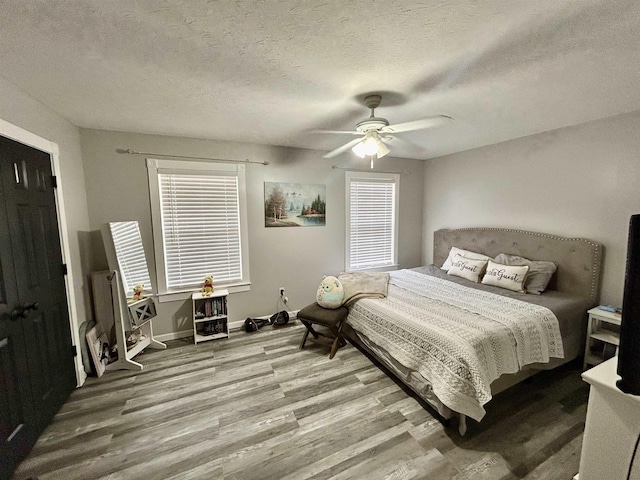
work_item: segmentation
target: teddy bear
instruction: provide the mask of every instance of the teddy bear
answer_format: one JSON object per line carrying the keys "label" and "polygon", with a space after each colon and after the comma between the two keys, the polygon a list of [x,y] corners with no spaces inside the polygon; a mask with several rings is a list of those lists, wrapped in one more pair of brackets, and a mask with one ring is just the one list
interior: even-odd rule
{"label": "teddy bear", "polygon": [[144,288],[144,284],[138,284],[134,286],[133,292],[133,296],[130,300],[129,303],[133,303],[143,299],[144,297],[143,292]]}
{"label": "teddy bear", "polygon": [[213,278],[213,276],[209,275],[207,276],[206,276],[203,283],[201,292],[203,296],[207,296],[211,295],[214,291]]}
{"label": "teddy bear", "polygon": [[344,289],[340,281],[335,276],[325,276],[318,288],[316,298],[317,302],[322,308],[335,309],[340,307],[344,300]]}

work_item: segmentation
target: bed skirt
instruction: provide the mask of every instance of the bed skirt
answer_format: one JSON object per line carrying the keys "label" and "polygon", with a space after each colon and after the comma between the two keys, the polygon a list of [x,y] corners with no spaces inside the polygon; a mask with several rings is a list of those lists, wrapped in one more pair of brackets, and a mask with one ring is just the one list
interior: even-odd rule
{"label": "bed skirt", "polygon": [[[419,373],[407,368],[391,357],[385,349],[372,342],[364,335],[354,330],[346,321],[342,329],[342,333],[345,338],[372,357],[401,382],[408,387],[425,402],[436,411],[443,421],[447,421],[455,417],[459,417],[461,414],[452,410],[441,402],[435,394],[429,382]],[[541,371],[554,368],[567,362],[563,359],[554,359],[548,364],[536,364],[527,366],[522,370],[513,374],[504,374],[491,383],[491,394],[495,395],[523,381]]]}

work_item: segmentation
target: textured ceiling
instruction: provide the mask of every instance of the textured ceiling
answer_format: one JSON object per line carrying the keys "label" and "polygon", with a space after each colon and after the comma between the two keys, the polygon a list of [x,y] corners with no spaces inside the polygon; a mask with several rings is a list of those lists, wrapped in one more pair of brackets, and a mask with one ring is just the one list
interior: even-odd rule
{"label": "textured ceiling", "polygon": [[351,139],[345,136],[310,133],[313,129],[350,130],[370,113],[361,103],[365,93],[382,93],[382,104],[376,113],[395,124],[441,113],[455,118],[440,128],[400,134],[390,144],[393,157],[428,158],[640,109],[640,2],[621,0],[492,0],[488,1],[278,0],[268,1],[124,0],[0,0],[0,74],[80,127],[173,135],[330,150]]}

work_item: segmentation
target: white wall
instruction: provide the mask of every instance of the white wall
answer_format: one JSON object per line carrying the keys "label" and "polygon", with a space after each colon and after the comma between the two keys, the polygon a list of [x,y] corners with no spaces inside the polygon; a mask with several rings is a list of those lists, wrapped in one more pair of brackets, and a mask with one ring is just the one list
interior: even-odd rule
{"label": "white wall", "polygon": [[43,104],[0,76],[0,119],[1,119],[58,145],[59,151],[59,180],[64,192],[64,203],[62,207],[66,213],[70,258],[66,259],[72,274],[75,303],[70,306],[78,326],[87,319],[87,313],[91,308],[91,290],[88,278],[89,249],[85,242],[89,224],[85,188],[79,129]]}
{"label": "white wall", "polygon": [[629,216],[640,211],[640,111],[620,116],[522,138],[428,161],[425,167],[423,258],[427,264],[432,261],[433,233],[436,229],[478,226],[509,227],[573,237],[585,237],[602,243],[605,248],[601,302],[621,306],[623,291]]}
{"label": "white wall", "polygon": [[[316,151],[225,142],[83,129],[81,135],[90,219],[96,247],[93,269],[106,268],[97,230],[107,221],[138,220],[148,259],[153,257],[151,220],[147,174],[144,157],[118,154],[116,148],[166,154],[214,157],[224,159],[246,159],[271,162],[269,166],[251,165],[246,166],[251,291],[229,295],[229,309],[232,322],[248,317],[275,313],[279,285],[286,287],[290,310],[299,309],[312,302],[322,275],[339,273],[343,270],[345,253],[344,170],[333,170],[331,164],[345,165],[345,161],[324,159],[321,152]],[[323,227],[264,228],[264,181],[327,184],[327,224]],[[400,177],[400,229],[399,258],[401,269],[420,265],[422,244],[422,182],[424,165],[423,161],[391,159],[386,157],[378,161],[377,168],[410,171]],[[154,322],[154,333],[162,335],[191,330],[190,305],[186,300],[159,304],[159,316]],[[150,261],[151,277],[155,279],[155,265]]]}

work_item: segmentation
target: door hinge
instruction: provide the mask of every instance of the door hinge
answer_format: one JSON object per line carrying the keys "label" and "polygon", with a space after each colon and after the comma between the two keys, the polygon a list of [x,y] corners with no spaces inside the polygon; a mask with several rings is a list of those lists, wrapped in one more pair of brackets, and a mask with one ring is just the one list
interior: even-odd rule
{"label": "door hinge", "polygon": [[65,263],[63,264],[62,265],[62,271],[64,276],[68,275],[68,271],[67,264]]}
{"label": "door hinge", "polygon": [[77,357],[77,350],[75,345],[71,345],[72,353],[72,357]]}
{"label": "door hinge", "polygon": [[52,175],[51,178],[51,184],[53,188],[57,188],[58,187],[57,182],[57,177],[54,175]]}

